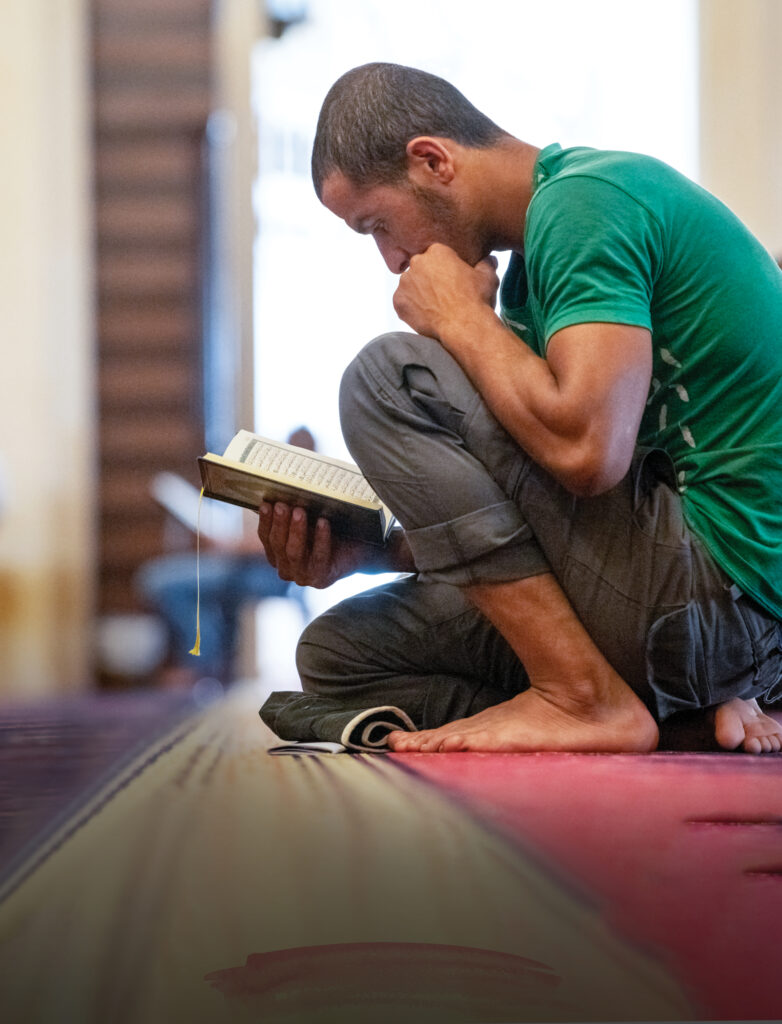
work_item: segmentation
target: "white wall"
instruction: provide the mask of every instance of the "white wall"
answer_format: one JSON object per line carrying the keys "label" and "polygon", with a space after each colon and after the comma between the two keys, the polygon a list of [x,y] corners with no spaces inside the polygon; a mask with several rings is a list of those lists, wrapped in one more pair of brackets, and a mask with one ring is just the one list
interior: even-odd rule
{"label": "white wall", "polygon": [[782,2],[778,0],[700,0],[700,149],[701,183],[730,206],[775,256],[782,256]]}
{"label": "white wall", "polygon": [[89,193],[87,0],[5,0],[0,6],[0,283],[0,461],[3,479],[0,518],[0,698],[29,696],[81,687],[87,683],[92,584],[93,450],[93,395]]}

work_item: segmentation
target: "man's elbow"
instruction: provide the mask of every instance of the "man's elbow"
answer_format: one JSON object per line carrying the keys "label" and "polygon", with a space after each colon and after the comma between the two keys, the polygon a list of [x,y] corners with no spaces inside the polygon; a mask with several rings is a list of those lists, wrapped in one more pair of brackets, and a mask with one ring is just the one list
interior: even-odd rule
{"label": "man's elbow", "polygon": [[577,457],[568,459],[556,475],[560,482],[569,492],[578,497],[595,497],[612,489],[623,479],[629,469],[632,453],[626,454],[607,453],[604,449],[597,447],[579,450]]}
{"label": "man's elbow", "polygon": [[568,490],[577,497],[583,498],[594,497],[609,491],[621,481],[622,475],[603,474],[593,474],[575,479],[571,485],[565,484]]}

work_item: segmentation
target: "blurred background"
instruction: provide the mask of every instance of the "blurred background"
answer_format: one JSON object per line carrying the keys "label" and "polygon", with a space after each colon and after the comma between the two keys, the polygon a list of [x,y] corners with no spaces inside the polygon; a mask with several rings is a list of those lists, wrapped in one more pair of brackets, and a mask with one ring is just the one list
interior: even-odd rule
{"label": "blurred background", "polygon": [[[373,59],[421,66],[449,78],[506,130],[538,146],[559,142],[638,150],[666,159],[727,202],[775,255],[782,253],[782,46],[782,4],[777,0],[402,0],[5,0],[0,7],[0,210],[0,701],[160,684],[171,661],[167,628],[138,583],[142,568],[172,554],[187,554],[194,571],[194,535],[154,499],[154,481],[165,471],[197,484],[196,458],[206,450],[221,452],[239,426],[283,439],[305,424],[321,451],[343,456],[335,396],[342,368],[364,342],[396,324],[391,304],[394,283],[368,239],[353,235],[318,205],[309,180],[309,153],[320,102],[332,81],[345,69]],[[278,657],[289,659],[300,620],[334,599],[338,592],[304,600],[254,599],[242,611],[243,652],[231,671],[253,675]],[[265,625],[258,608],[284,600],[287,628]]]}

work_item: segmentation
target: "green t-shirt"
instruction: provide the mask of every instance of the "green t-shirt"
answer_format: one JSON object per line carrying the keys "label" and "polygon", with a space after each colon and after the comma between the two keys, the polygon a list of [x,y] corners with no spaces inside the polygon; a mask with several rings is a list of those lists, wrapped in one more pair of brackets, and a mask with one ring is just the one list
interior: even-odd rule
{"label": "green t-shirt", "polygon": [[675,464],[686,520],[730,578],[775,615],[782,618],[782,274],[772,258],[737,218],[713,196],[665,164],[641,155],[554,146],[544,149],[536,162],[533,195],[527,212],[524,255],[513,254],[501,290],[502,315],[508,325],[541,356],[552,334],[569,325],[590,322],[622,323],[648,328],[653,334],[653,380],[638,436],[638,444],[666,449]]}

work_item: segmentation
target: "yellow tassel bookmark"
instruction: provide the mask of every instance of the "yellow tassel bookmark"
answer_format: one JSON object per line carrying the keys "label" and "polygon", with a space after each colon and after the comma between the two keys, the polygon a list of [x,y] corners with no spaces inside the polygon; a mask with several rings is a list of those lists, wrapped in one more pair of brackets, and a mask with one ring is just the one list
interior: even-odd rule
{"label": "yellow tassel bookmark", "polygon": [[197,515],[197,522],[196,539],[197,543],[196,556],[196,571],[197,591],[196,614],[196,634],[194,646],[188,653],[195,656],[200,656],[200,552],[200,523],[201,509],[204,492],[203,486],[200,491]]}

